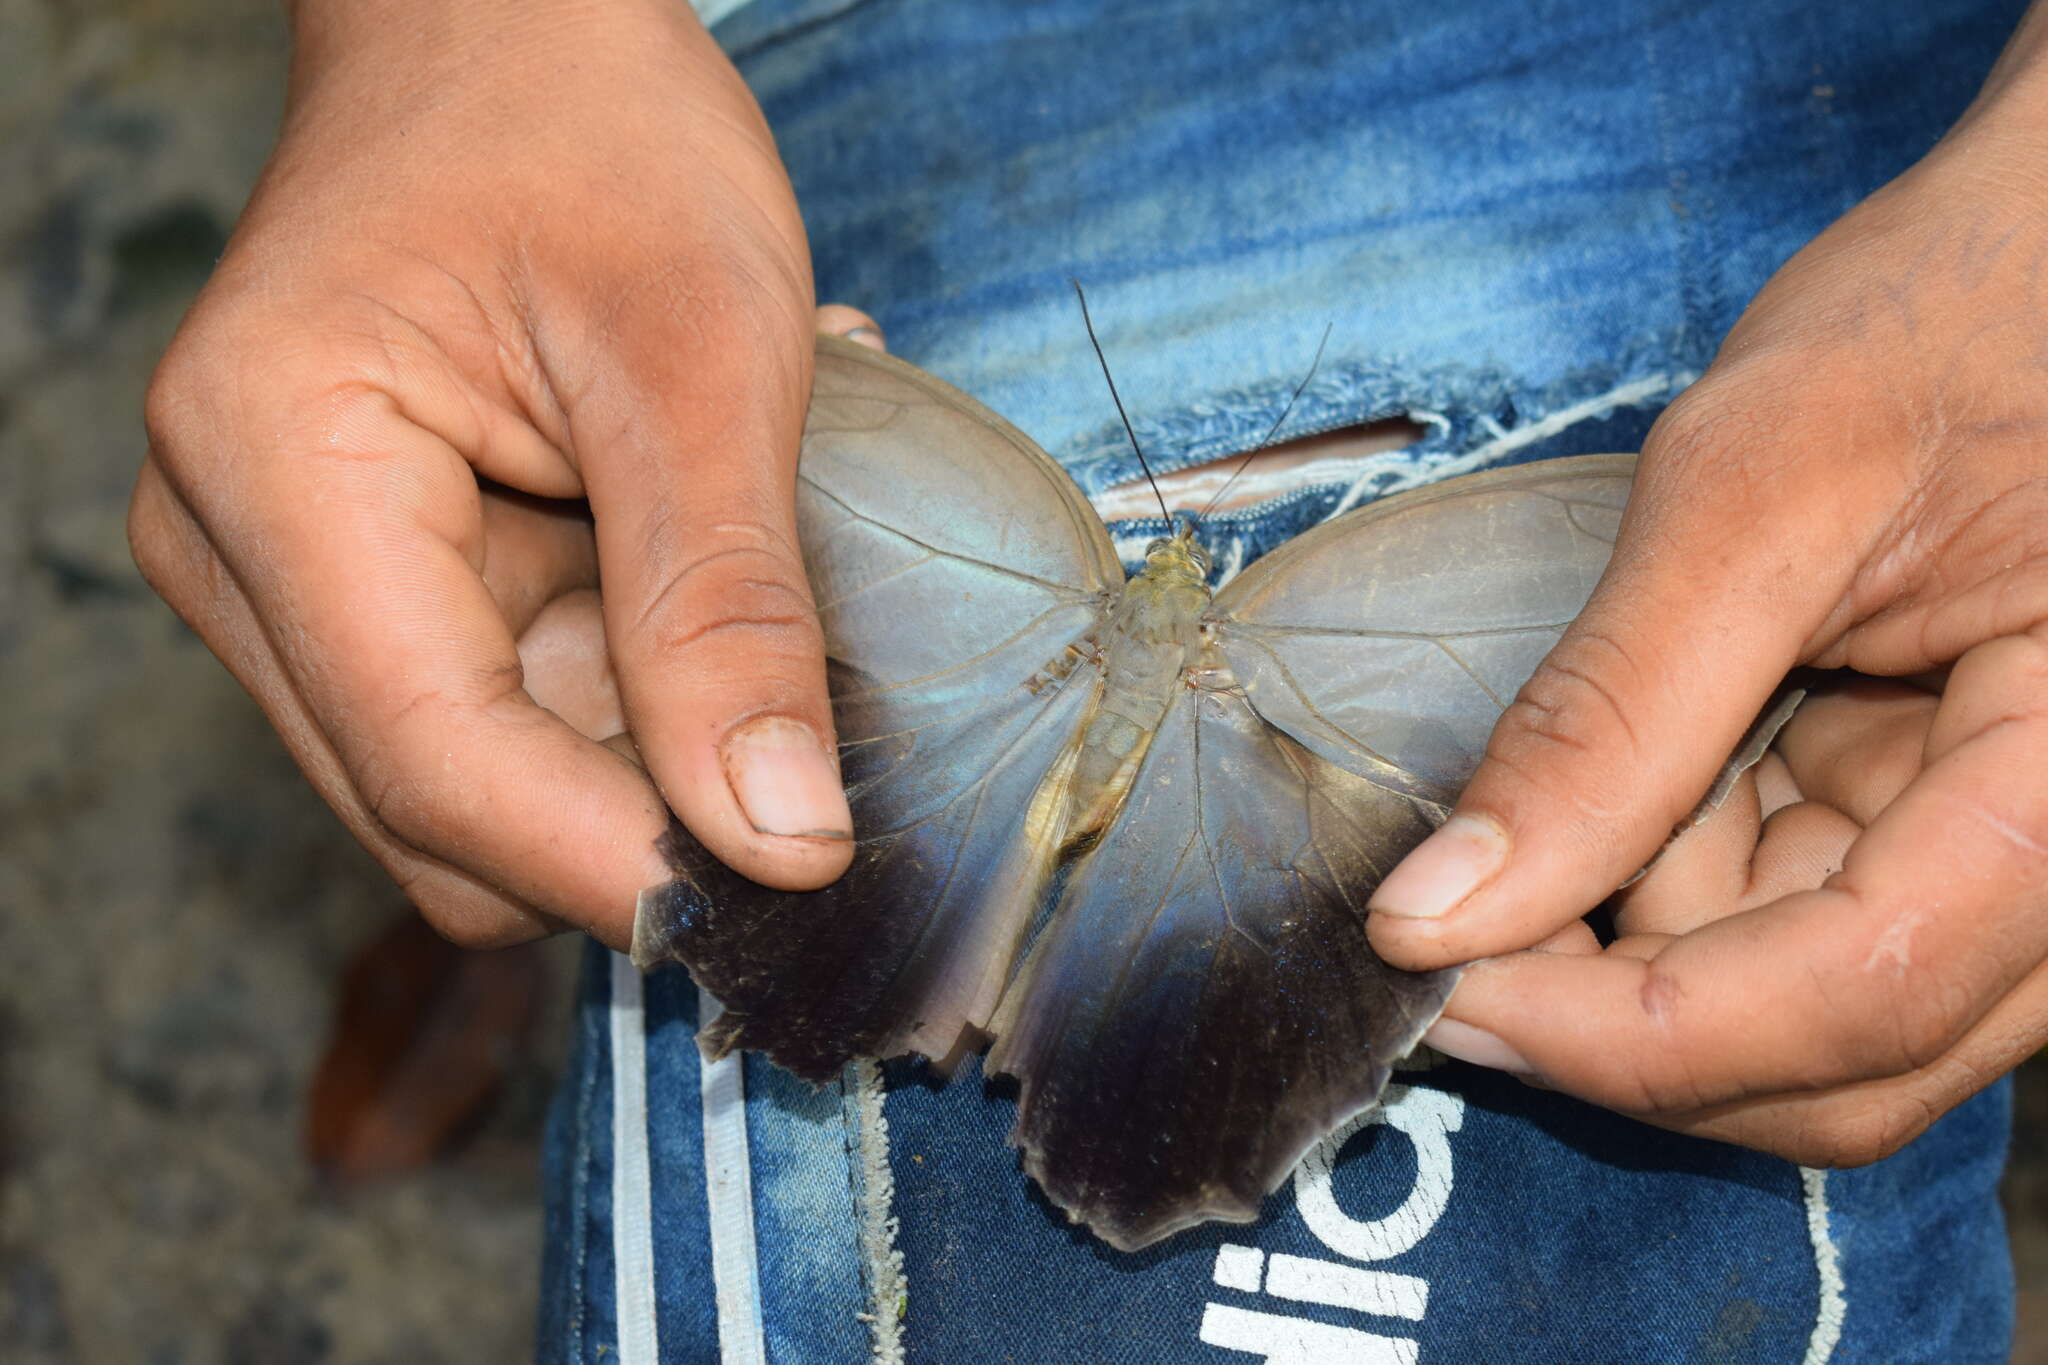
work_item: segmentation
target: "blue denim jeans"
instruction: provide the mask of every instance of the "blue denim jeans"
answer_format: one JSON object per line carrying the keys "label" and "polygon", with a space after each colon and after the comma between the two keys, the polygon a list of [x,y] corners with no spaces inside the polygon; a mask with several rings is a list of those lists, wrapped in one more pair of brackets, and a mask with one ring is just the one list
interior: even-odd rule
{"label": "blue denim jeans", "polygon": [[[1086,283],[1111,363],[1154,465],[1171,470],[1246,448],[1262,436],[1329,325],[1329,349],[1282,438],[1405,413],[1426,432],[1411,448],[1311,467],[1293,491],[1209,525],[1220,559],[1249,558],[1359,500],[1484,465],[1635,446],[1773,270],[1835,217],[1920,156],[1964,107],[2018,16],[2020,0],[1694,0],[1279,4],[1232,0],[1117,6],[1071,0],[752,0],[715,29],[766,107],[807,216],[821,296],[873,311],[898,353],[966,388],[1033,434],[1093,493],[1137,474],[1065,284]],[[1996,1191],[2010,1121],[2003,1084],[1964,1104],[1898,1156],[1861,1170],[1820,1173],[1731,1147],[1676,1137],[1458,1063],[1403,1075],[1382,1111],[1314,1152],[1254,1226],[1199,1228],[1135,1256],[1115,1253],[1072,1228],[1029,1186],[1004,1143],[1010,1101],[971,1068],[944,1087],[914,1064],[855,1068],[816,1092],[755,1058],[703,1067],[691,1040],[704,1004],[677,971],[641,979],[593,948],[573,1065],[553,1117],[540,1359],[551,1362],[754,1361],[1177,1365],[1181,1362],[2003,1361],[2013,1296]]]}

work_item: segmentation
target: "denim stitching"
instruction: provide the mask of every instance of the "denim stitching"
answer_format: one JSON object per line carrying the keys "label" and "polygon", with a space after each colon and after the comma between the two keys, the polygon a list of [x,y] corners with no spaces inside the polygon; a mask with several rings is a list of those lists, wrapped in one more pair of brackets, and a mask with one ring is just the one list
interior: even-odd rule
{"label": "denim stitching", "polygon": [[[858,1083],[853,1065],[850,1061],[842,1068],[836,1081],[840,1097],[842,1140],[849,1205],[854,1214],[851,1224],[851,1240],[848,1250],[853,1259],[861,1286],[861,1302],[871,1307],[875,1301],[869,1266],[862,1252],[859,1212],[862,1206],[859,1146],[859,1126],[855,1100]],[[856,1311],[856,1317],[864,1319],[871,1314],[864,1309]]]}

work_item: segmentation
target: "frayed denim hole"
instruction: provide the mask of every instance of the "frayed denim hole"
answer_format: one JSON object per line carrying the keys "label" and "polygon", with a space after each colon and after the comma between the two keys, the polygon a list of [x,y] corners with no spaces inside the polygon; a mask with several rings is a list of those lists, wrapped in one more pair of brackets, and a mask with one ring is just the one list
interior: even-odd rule
{"label": "frayed denim hole", "polygon": [[1094,501],[1106,521],[1140,520],[1161,498],[1174,514],[1200,515],[1206,524],[1290,494],[1302,487],[1333,481],[1316,473],[1317,467],[1348,466],[1362,456],[1405,450],[1426,440],[1432,429],[1405,412],[1263,446],[1157,474],[1153,480],[1140,476],[1100,491]]}
{"label": "frayed denim hole", "polygon": [[[1304,388],[1280,430],[1271,431],[1300,379],[1273,379],[1243,388],[1214,390],[1182,402],[1166,414],[1146,413],[1135,396],[1126,396],[1136,437],[1155,473],[1167,473],[1237,455],[1267,443],[1276,444],[1403,415],[1437,433],[1433,419],[1439,412],[1479,407],[1470,400],[1475,390],[1483,395],[1505,394],[1507,386],[1499,376],[1480,376],[1461,368],[1427,375],[1378,362],[1348,365],[1330,364]],[[1091,433],[1050,452],[1090,496],[1143,476],[1122,424],[1105,407],[1106,421]]]}
{"label": "frayed denim hole", "polygon": [[[1598,433],[1621,438],[1646,422],[1698,375],[1672,363],[1666,352],[1649,346],[1616,367],[1583,372],[1541,390],[1510,382],[1496,371],[1449,367],[1411,373],[1380,365],[1344,368],[1312,382],[1276,439],[1283,440],[1358,425],[1391,414],[1404,414],[1427,433],[1412,444],[1363,456],[1334,479],[1310,473],[1299,488],[1203,519],[1200,536],[1212,555],[1212,582],[1219,586],[1263,554],[1315,524],[1390,494],[1486,468],[1577,452],[1578,441]],[[1156,473],[1209,462],[1256,445],[1287,398],[1278,383],[1211,395],[1163,419],[1133,422]],[[1120,427],[1100,431],[1067,451],[1062,461],[1091,495],[1142,476],[1127,439]],[[1157,515],[1113,519],[1108,525],[1128,572],[1141,564],[1146,543],[1169,529]]]}

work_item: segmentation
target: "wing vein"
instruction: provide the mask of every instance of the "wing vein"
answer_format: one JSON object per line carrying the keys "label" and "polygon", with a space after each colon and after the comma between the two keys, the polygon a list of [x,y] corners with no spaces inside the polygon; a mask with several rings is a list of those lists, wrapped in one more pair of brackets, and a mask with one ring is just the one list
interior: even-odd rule
{"label": "wing vein", "polygon": [[1506,711],[1507,703],[1501,699],[1491,686],[1443,639],[1439,639],[1434,642],[1440,651],[1453,662],[1488,698],[1491,703],[1499,710]]}
{"label": "wing vein", "polygon": [[[1261,650],[1270,658],[1286,684],[1295,693],[1310,716],[1343,738],[1361,757],[1384,766],[1397,772],[1401,771],[1399,765],[1370,748],[1326,716],[1301,686],[1286,664],[1272,648],[1254,637],[1244,636],[1246,643]],[[1353,774],[1379,788],[1402,795],[1399,788],[1392,787],[1363,774]],[[1251,709],[1258,714],[1255,703]]]}
{"label": "wing vein", "polygon": [[840,508],[846,516],[865,523],[933,555],[955,562],[976,567],[1019,581],[1033,584],[1074,600],[1081,600],[1100,595],[1099,591],[1044,578],[1004,565],[933,545],[858,510],[845,500],[826,489],[813,478],[800,472],[798,480]]}
{"label": "wing vein", "polygon": [[921,556],[884,575],[864,583],[839,596],[816,605],[816,612],[821,615],[880,587],[889,582],[911,572],[938,557],[935,553],[929,551]]}

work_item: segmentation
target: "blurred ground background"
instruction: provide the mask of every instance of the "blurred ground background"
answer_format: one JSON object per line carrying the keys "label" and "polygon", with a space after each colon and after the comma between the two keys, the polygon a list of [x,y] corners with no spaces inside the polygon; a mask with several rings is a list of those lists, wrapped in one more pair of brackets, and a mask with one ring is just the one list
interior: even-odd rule
{"label": "blurred ground background", "polygon": [[[268,148],[279,106],[285,40],[278,0],[0,0],[0,685],[0,1295],[0,1360],[10,1364],[279,1365],[515,1361],[528,1357],[538,1254],[537,1152],[544,1103],[564,1028],[573,944],[550,947],[535,1046],[511,1052],[501,1101],[454,1157],[421,1173],[341,1192],[322,1185],[301,1152],[305,1100],[347,961],[403,907],[296,774],[251,703],[136,578],[124,542],[125,499],[141,450],[140,401],[150,368],[212,263]],[[2022,1365],[2048,1365],[2048,1064],[2022,1075],[2022,1121],[2007,1193],[2022,1281]]]}
{"label": "blurred ground background", "polygon": [[279,112],[285,43],[279,0],[0,0],[0,677],[7,703],[0,707],[0,1361],[12,1365],[313,1365],[317,1362],[513,1362],[530,1358],[538,1259],[537,1144],[571,979],[558,947],[538,1051],[514,1056],[500,1105],[448,1164],[348,1193],[325,1190],[301,1152],[307,1084],[328,1035],[343,967],[404,905],[295,772],[252,704],[137,578],[124,543],[124,503],[142,447],[138,405],[152,364],[211,265],[266,152]]}

